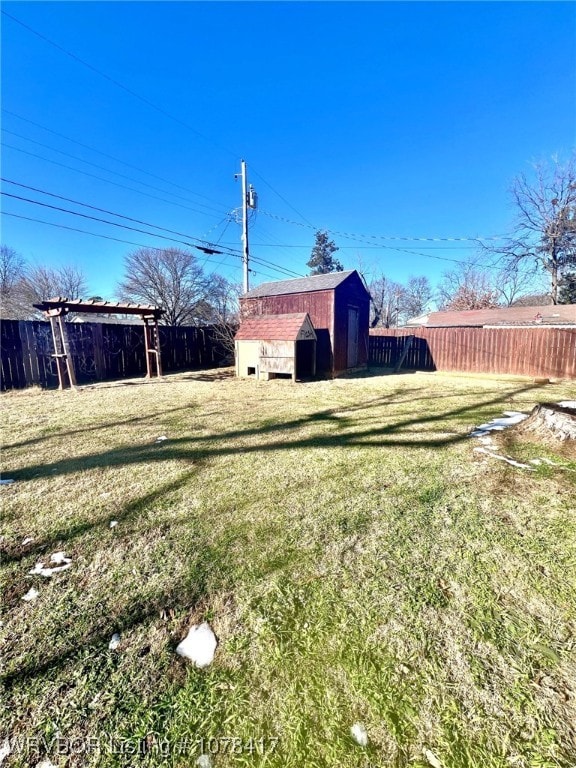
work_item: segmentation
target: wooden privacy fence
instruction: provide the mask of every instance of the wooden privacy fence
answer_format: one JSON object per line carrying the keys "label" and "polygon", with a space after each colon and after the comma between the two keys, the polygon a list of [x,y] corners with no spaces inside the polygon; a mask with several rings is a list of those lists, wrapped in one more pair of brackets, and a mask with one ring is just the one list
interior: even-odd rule
{"label": "wooden privacy fence", "polygon": [[[92,383],[97,381],[145,376],[146,364],[143,325],[125,325],[90,323],[67,323],[68,342],[74,362],[78,384]],[[57,387],[58,381],[50,323],[42,321],[26,321],[2,320],[0,324],[1,370],[1,389],[23,388],[28,386]],[[178,327],[160,326],[160,340],[164,373],[199,368],[214,368],[231,361],[220,334],[211,327]]]}
{"label": "wooden privacy fence", "polygon": [[539,377],[576,378],[576,328],[486,328],[454,327],[447,328],[381,329],[370,331],[369,350],[369,361],[371,365],[395,367],[399,361],[409,335],[414,337],[402,365],[404,369],[431,371],[435,370],[522,375]]}

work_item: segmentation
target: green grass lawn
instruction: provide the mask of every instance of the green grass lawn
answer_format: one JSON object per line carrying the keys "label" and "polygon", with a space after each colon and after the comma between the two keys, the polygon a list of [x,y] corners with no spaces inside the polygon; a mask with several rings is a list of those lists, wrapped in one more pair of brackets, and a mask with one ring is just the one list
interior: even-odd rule
{"label": "green grass lawn", "polygon": [[[502,451],[523,461],[542,456],[559,464],[522,470],[478,453],[468,431],[507,410],[529,410],[538,402],[576,398],[576,383],[537,385],[528,379],[431,374],[369,375],[312,383],[239,381],[222,371],[59,392],[32,390],[3,394],[3,476],[16,481],[1,488],[3,601],[1,644],[3,684],[0,747],[9,739],[12,749],[3,766],[34,766],[47,756],[55,766],[194,766],[203,750],[213,766],[348,767],[540,768],[576,766],[576,460],[564,449],[536,444],[509,430],[498,437]],[[174,652],[190,625],[208,620],[220,640],[212,666],[199,670]],[[36,563],[64,549],[73,567],[49,578],[27,575]],[[349,731],[358,722],[367,730],[368,746],[358,746]],[[34,602],[21,600],[32,586],[40,593]],[[107,644],[118,631],[120,647],[110,651]]]}

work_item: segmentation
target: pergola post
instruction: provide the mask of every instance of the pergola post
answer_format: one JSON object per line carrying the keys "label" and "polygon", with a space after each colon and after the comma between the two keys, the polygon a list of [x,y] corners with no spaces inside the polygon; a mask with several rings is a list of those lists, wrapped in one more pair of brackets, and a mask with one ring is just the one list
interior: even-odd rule
{"label": "pergola post", "polygon": [[69,347],[67,336],[67,331],[62,319],[62,315],[68,311],[63,308],[48,309],[44,314],[49,318],[51,327],[54,346],[54,357],[56,361],[59,384],[59,389],[62,390],[67,387],[65,374],[67,371],[69,384],[72,389],[76,389],[77,385],[74,367],[74,362]]}
{"label": "pergola post", "polygon": [[162,370],[158,321],[164,311],[161,307],[142,304],[124,304],[105,301],[74,299],[55,297],[33,305],[37,309],[42,310],[50,322],[55,351],[53,356],[56,360],[59,384],[59,389],[65,389],[67,385],[65,373],[67,372],[70,385],[74,390],[78,387],[65,324],[61,318],[70,312],[94,314],[98,313],[140,315],[144,323],[144,333],[147,373],[147,379],[152,377],[154,368],[153,359],[155,359],[156,373],[158,377],[162,377]]}
{"label": "pergola post", "polygon": [[145,347],[147,371],[147,378],[151,378],[153,374],[154,364],[155,364],[157,378],[162,376],[162,372],[158,318],[154,315],[142,315],[142,319],[144,323]]}
{"label": "pergola post", "polygon": [[64,358],[66,365],[71,388],[75,389],[77,387],[77,383],[75,374],[74,363],[69,347],[66,327],[62,320],[62,316],[61,313],[58,317],[58,321],[60,328]]}
{"label": "pergola post", "polygon": [[162,372],[161,351],[159,331],[159,326],[157,317],[155,315],[154,320],[154,332],[156,353],[157,373],[158,377],[162,377]]}
{"label": "pergola post", "polygon": [[60,354],[61,340],[59,330],[57,323],[57,318],[49,315],[54,347],[54,357],[56,361],[57,370],[59,385],[58,389],[62,390],[65,389],[65,374],[63,356],[61,352]]}

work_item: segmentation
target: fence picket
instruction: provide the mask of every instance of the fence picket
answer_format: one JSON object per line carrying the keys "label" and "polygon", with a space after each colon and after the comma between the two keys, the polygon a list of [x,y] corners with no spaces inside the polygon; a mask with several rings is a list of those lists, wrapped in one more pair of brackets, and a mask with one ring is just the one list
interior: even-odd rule
{"label": "fence picket", "polygon": [[538,377],[576,378],[576,328],[481,328],[464,327],[456,328],[380,329],[369,333],[369,365],[393,367],[397,364],[403,345],[402,337],[408,333],[416,336],[408,361],[404,366],[417,370],[435,370],[522,375]]}

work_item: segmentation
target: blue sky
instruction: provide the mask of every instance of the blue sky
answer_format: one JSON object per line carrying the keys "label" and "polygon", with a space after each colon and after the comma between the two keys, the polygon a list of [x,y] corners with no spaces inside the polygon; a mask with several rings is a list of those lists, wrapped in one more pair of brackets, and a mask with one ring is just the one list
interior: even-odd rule
{"label": "blue sky", "polygon": [[[153,224],[147,227],[5,182],[2,191],[147,230],[153,234],[138,233],[4,196],[1,211],[89,231],[92,236],[3,214],[1,241],[38,265],[76,264],[86,272],[91,292],[111,299],[123,271],[123,257],[138,246],[93,236],[99,234],[156,247],[180,245],[158,237],[160,226],[183,234],[167,236],[189,241],[192,236],[240,252],[240,227],[228,214],[240,205],[240,186],[234,179],[243,157],[259,197],[259,210],[251,224],[252,284],[306,272],[316,227],[331,230],[345,268],[362,267],[368,278],[378,272],[399,281],[425,273],[435,284],[443,271],[474,252],[472,243],[439,238],[494,237],[508,232],[513,219],[508,190],[513,178],[537,160],[570,154],[576,139],[576,4],[565,2],[352,2],[4,2],[2,20],[2,176],[21,184]],[[232,253],[207,258],[205,267],[240,282],[241,260]]]}

